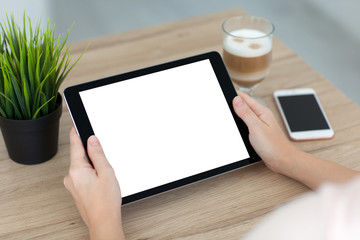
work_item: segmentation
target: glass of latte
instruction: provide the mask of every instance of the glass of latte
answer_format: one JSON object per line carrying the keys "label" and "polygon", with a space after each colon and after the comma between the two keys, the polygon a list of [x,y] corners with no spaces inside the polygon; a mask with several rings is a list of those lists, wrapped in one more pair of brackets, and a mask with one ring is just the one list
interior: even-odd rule
{"label": "glass of latte", "polygon": [[272,57],[272,40],[274,29],[274,25],[266,19],[252,16],[237,16],[228,19],[222,24],[223,36],[223,58],[230,76],[233,82],[240,87],[240,91],[245,91],[251,96],[253,96],[253,91],[264,79],[269,73],[270,65]]}

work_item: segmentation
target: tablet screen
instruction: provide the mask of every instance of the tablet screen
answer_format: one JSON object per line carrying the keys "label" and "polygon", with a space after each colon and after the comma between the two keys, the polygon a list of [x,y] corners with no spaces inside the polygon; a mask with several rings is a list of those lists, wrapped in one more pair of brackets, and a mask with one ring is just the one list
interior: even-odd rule
{"label": "tablet screen", "polygon": [[214,169],[247,159],[250,157],[232,113],[227,102],[209,58],[199,61],[139,76],[133,78],[79,91],[80,98],[94,133],[99,138],[107,158],[115,171],[123,197],[129,196]]}

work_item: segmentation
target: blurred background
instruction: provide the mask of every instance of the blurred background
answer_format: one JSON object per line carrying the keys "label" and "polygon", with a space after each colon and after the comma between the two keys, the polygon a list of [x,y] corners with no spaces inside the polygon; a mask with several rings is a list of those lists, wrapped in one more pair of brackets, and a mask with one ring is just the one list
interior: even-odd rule
{"label": "blurred background", "polygon": [[46,25],[46,20],[50,17],[50,23],[55,24],[57,34],[66,33],[69,27],[74,24],[69,37],[70,42],[80,41],[104,35],[117,33],[206,14],[233,8],[242,8],[250,14],[265,17],[272,21],[276,28],[276,36],[291,48],[310,65],[359,105],[360,104],[360,17],[358,13],[360,9],[360,1],[356,0],[333,1],[323,0],[190,0],[78,0],[0,0],[0,16],[1,22],[5,17],[5,12],[14,14],[16,22],[21,26],[24,10],[33,22],[42,17],[42,25]]}

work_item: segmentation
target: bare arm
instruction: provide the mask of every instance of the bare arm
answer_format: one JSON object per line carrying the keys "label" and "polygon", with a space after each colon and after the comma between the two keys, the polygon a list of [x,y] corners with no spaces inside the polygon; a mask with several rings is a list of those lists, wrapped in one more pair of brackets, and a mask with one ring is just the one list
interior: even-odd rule
{"label": "bare arm", "polygon": [[318,188],[322,183],[327,182],[344,182],[348,181],[357,176],[359,176],[359,172],[353,170],[345,167],[336,163],[328,161],[310,154],[303,152],[299,152],[299,153],[288,159],[287,166],[283,166],[281,172],[285,175],[294,179],[304,184],[313,189]]}
{"label": "bare arm", "polygon": [[243,93],[239,93],[239,97],[234,98],[233,103],[235,111],[240,118],[246,123],[249,129],[249,138],[251,143],[255,150],[263,160],[268,167],[275,172],[280,173],[296,180],[304,184],[313,189],[317,188],[321,184],[327,181],[338,182],[344,182],[349,180],[356,176],[359,176],[359,172],[347,168],[340,165],[320,158],[301,151],[294,146],[287,138],[282,131],[272,113],[269,109],[263,106],[247,95]]}
{"label": "bare arm", "polygon": [[[89,229],[91,240],[104,239],[125,239],[122,226],[121,215],[121,196],[120,189],[113,170],[107,160],[105,156],[98,140],[94,137],[89,138],[88,143],[88,153],[94,165],[94,169],[88,162],[81,141],[73,128],[70,134],[71,161],[68,175],[64,179],[64,185],[71,193],[82,217]],[[322,183],[326,181],[334,181],[339,182],[346,181],[360,174],[350,169],[303,152],[294,147],[281,130],[270,110],[264,107],[248,96],[244,94],[240,93],[240,97],[236,97],[233,102],[235,111],[244,121],[248,125],[250,133],[249,136],[251,143],[264,162],[270,169],[299,181],[312,188],[316,188]]]}

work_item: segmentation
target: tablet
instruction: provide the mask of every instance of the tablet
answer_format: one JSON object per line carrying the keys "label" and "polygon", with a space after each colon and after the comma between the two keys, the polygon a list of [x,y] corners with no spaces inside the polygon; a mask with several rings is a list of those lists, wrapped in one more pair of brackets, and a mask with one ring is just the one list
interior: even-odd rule
{"label": "tablet", "polygon": [[86,149],[86,142],[89,136],[95,134],[101,143],[107,158],[114,170],[121,189],[124,204],[147,197],[220,174],[257,162],[259,158],[249,143],[247,127],[233,111],[232,100],[237,95],[220,55],[216,52],[211,52],[134,71],[66,88],[64,92],[64,98],[66,102],[75,127]]}

